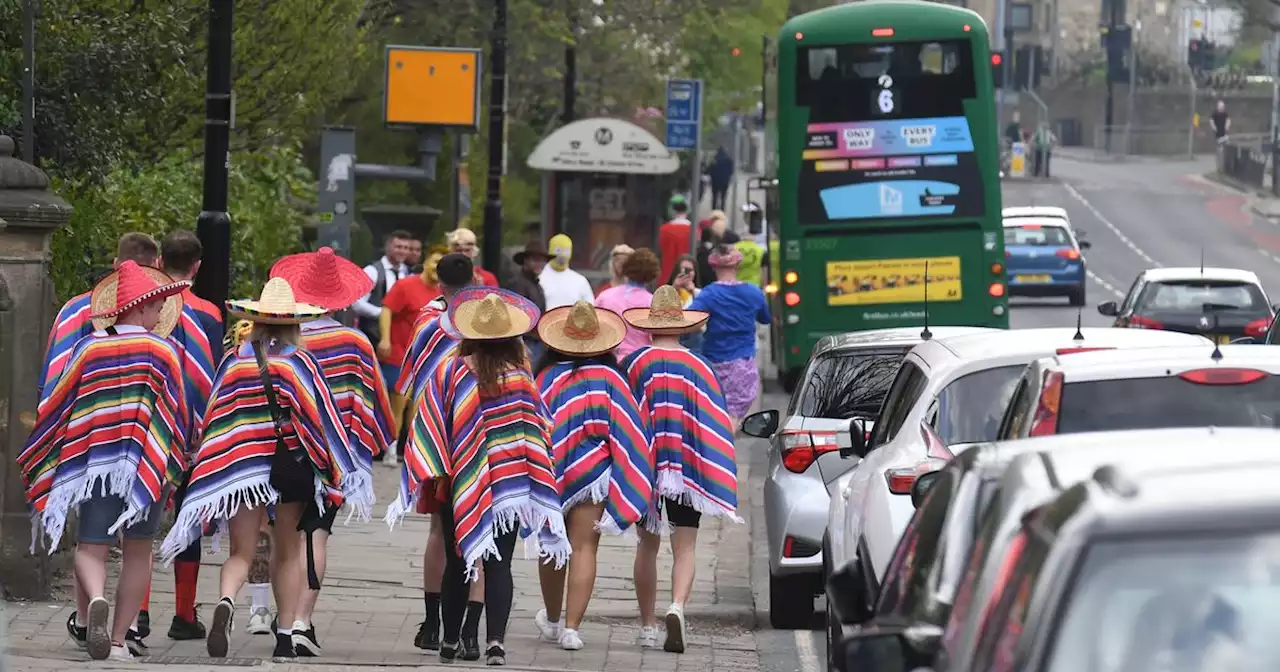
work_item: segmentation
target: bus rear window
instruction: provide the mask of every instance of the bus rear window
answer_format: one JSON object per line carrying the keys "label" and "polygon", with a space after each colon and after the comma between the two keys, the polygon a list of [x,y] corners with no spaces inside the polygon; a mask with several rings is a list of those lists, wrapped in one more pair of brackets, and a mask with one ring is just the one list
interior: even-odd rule
{"label": "bus rear window", "polygon": [[968,39],[919,42],[900,42],[803,47],[798,50],[796,81],[796,105],[809,108],[809,124],[819,123],[959,116],[964,114],[963,102],[976,96],[972,50]]}

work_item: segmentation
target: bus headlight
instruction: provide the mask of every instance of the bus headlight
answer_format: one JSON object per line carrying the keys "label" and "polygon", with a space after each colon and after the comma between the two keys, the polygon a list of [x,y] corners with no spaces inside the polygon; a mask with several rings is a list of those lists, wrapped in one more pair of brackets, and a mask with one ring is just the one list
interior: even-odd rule
{"label": "bus headlight", "polygon": [[1001,316],[1005,314],[1005,309],[1003,305],[998,305],[992,308],[993,315],[997,316]]}
{"label": "bus headlight", "polygon": [[787,324],[793,325],[798,323],[800,320],[800,316],[794,313],[787,315],[786,320]]}

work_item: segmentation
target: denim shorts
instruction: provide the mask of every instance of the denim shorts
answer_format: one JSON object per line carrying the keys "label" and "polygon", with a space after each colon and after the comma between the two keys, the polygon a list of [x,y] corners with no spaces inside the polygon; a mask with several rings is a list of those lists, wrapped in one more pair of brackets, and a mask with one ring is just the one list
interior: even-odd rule
{"label": "denim shorts", "polygon": [[383,362],[379,362],[380,369],[389,391],[394,393],[394,388],[398,380],[400,371],[400,365]]}
{"label": "denim shorts", "polygon": [[91,498],[83,502],[79,507],[77,539],[79,543],[98,544],[113,544],[121,532],[126,540],[141,540],[154,538],[160,527],[167,491],[160,498],[152,507],[146,519],[125,528],[115,534],[109,534],[108,530],[124,511],[124,502],[121,497],[106,495],[99,491]]}

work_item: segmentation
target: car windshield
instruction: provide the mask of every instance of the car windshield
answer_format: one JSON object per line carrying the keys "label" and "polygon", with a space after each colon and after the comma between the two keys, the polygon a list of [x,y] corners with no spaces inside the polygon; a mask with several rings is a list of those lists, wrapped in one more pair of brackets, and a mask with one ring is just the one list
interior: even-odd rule
{"label": "car windshield", "polygon": [[860,415],[873,417],[878,413],[907,349],[864,350],[837,352],[819,356],[812,364],[789,413],[805,417],[845,419]]}
{"label": "car windshield", "polygon": [[1280,554],[1280,534],[1259,532],[1249,536],[1213,536],[1111,541],[1092,546],[1087,555],[1053,643],[1047,668],[1051,672],[1137,672],[1151,670],[1222,672],[1258,672],[1280,669]]}
{"label": "car windshield", "polygon": [[1066,229],[1059,226],[1025,225],[1016,227],[1004,227],[1004,235],[1005,245],[1048,246],[1068,246],[1073,244]]}
{"label": "car windshield", "polygon": [[1006,407],[1025,365],[1013,365],[990,369],[961,377],[949,384],[938,396],[938,415],[935,428],[940,438],[948,445],[994,440]]}
{"label": "car windshield", "polygon": [[1145,288],[1139,301],[1138,311],[1202,312],[1205,304],[1219,304],[1250,312],[1266,312],[1268,308],[1265,298],[1258,286],[1246,283],[1193,280],[1189,281],[1172,281],[1151,283]]}
{"label": "car windshield", "polygon": [[1250,383],[1233,385],[1202,385],[1175,376],[1069,383],[1063,387],[1058,426],[1058,434],[1135,429],[1214,426],[1277,427],[1280,419],[1280,377],[1269,375]]}

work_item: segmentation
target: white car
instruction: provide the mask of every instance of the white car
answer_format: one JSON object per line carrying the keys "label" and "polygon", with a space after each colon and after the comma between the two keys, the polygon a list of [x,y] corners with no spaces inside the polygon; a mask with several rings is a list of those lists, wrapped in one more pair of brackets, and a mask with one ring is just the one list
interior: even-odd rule
{"label": "white car", "polygon": [[1011,221],[1017,226],[1017,220],[1056,220],[1052,222],[1071,230],[1071,223],[1068,213],[1064,208],[1052,206],[1013,206],[1002,208],[1002,218],[1008,226]]}
{"label": "white car", "polygon": [[1205,345],[1210,342],[1201,336],[1150,330],[1048,328],[1006,331],[933,339],[916,346],[905,358],[880,411],[868,442],[858,421],[853,422],[849,434],[852,456],[861,456],[858,466],[841,477],[843,487],[832,497],[827,530],[826,552],[828,577],[849,563],[857,563],[853,573],[860,578],[868,606],[876,598],[879,584],[898,539],[915,510],[909,497],[917,475],[936,470],[967,444],[994,440],[1016,384],[1028,364],[1042,357],[1097,348],[1128,348]]}

